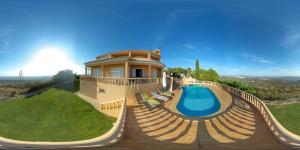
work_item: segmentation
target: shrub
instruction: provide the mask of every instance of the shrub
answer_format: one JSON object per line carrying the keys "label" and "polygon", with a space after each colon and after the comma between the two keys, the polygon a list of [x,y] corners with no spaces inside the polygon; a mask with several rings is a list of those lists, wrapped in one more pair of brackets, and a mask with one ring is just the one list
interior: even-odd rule
{"label": "shrub", "polygon": [[80,76],[75,74],[74,75],[74,90],[77,91],[79,90],[80,86]]}
{"label": "shrub", "polygon": [[255,87],[248,84],[247,83],[235,80],[220,80],[217,82],[225,84],[232,87],[242,90],[253,95],[257,96],[257,91],[258,91],[256,87],[255,89]]}
{"label": "shrub", "polygon": [[35,82],[31,82],[25,85],[30,88],[29,89],[27,92],[28,93],[29,93],[41,90],[48,87],[52,85],[54,83],[51,81],[33,81]]}

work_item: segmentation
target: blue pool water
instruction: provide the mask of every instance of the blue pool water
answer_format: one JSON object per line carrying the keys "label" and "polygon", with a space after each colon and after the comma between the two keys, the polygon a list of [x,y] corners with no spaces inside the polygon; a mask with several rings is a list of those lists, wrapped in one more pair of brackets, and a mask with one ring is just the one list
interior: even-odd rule
{"label": "blue pool water", "polygon": [[193,117],[198,116],[205,116],[210,115],[216,112],[220,109],[220,103],[216,96],[214,94],[210,89],[206,87],[196,86],[184,86],[183,88],[183,92],[179,101],[177,105],[177,109],[183,114],[187,116]]}

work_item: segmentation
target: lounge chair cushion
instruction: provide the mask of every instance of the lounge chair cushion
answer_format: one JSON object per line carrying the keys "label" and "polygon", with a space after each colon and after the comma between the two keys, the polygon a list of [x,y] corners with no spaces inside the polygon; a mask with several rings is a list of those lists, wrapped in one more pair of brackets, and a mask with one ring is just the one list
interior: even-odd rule
{"label": "lounge chair cushion", "polygon": [[169,100],[169,98],[158,94],[155,90],[152,90],[151,93],[152,94],[154,98],[156,98],[160,100],[167,101]]}

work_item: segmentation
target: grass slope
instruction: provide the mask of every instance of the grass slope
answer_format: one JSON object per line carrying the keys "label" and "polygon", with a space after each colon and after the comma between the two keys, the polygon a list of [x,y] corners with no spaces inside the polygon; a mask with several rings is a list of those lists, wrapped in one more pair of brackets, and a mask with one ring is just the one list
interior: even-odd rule
{"label": "grass slope", "polygon": [[280,105],[270,105],[268,106],[270,110],[272,113],[276,118],[285,128],[294,133],[300,135],[300,103],[296,104]]}
{"label": "grass slope", "polygon": [[74,93],[63,90],[51,89],[41,94],[30,98],[18,99],[0,102],[0,136],[17,140],[36,141],[69,141],[82,140],[96,137],[105,133],[111,128],[116,119],[104,115],[96,110],[93,106],[82,100],[77,96]]}

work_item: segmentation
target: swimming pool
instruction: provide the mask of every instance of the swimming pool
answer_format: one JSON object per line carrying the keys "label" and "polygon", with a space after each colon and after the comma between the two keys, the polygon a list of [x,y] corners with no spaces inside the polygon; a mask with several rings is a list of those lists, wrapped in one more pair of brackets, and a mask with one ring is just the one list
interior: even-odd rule
{"label": "swimming pool", "polygon": [[212,114],[216,112],[220,109],[220,105],[221,105],[218,99],[215,95],[209,88],[200,86],[184,86],[183,88],[183,92],[177,106],[178,111],[187,116],[193,117],[198,116],[207,116]]}

